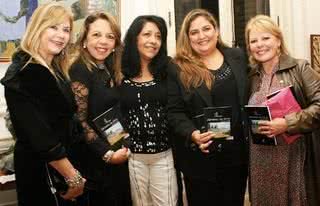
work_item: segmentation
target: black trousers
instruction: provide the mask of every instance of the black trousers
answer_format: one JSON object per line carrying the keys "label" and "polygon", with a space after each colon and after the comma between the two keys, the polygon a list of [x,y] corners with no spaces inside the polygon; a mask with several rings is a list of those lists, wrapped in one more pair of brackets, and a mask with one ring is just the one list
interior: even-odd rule
{"label": "black trousers", "polygon": [[245,193],[248,170],[248,166],[236,166],[234,167],[230,167],[217,170],[216,178],[216,182],[209,181],[204,179],[194,178],[186,176],[184,178],[186,188],[186,192],[189,206],[210,206],[208,205],[217,206],[244,206],[244,197]]}

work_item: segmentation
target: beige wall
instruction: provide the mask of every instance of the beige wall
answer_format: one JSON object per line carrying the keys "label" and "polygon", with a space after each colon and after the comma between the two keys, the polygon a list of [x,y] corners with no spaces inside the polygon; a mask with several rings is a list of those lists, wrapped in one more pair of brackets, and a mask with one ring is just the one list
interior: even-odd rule
{"label": "beige wall", "polygon": [[270,0],[271,17],[275,20],[279,19],[280,26],[283,30],[288,47],[292,55],[298,58],[304,58],[310,60],[310,34],[320,34],[320,0],[280,0]]}
{"label": "beige wall", "polygon": [[[5,139],[12,136],[10,134],[8,131],[5,126],[4,119],[3,120],[4,113],[6,109],[6,104],[4,96],[4,88],[1,84],[0,87],[0,141],[1,139]],[[0,80],[4,75],[5,71],[6,71],[9,64],[7,63],[0,63]],[[0,147],[1,149],[1,144]]]}
{"label": "beige wall", "polygon": [[174,0],[160,0],[162,1],[156,0],[121,0],[121,28],[122,36],[124,37],[126,32],[128,28],[136,16],[150,14],[157,15],[163,17],[167,24],[168,30],[168,36],[167,40],[168,50],[168,54],[172,56],[175,54],[176,43],[175,32],[175,25],[174,4]]}

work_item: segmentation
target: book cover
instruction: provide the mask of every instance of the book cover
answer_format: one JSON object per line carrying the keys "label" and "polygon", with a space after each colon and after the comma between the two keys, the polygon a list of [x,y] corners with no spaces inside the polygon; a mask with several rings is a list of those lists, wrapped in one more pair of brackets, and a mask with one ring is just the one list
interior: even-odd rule
{"label": "book cover", "polygon": [[206,128],[207,131],[211,131],[215,134],[215,138],[218,139],[223,139],[230,138],[231,136],[231,125],[232,111],[232,107],[228,106],[224,106],[226,107],[210,107],[204,108],[204,116]]}
{"label": "book cover", "polygon": [[110,109],[106,111],[94,119],[93,118],[93,122],[96,127],[99,131],[100,133],[105,139],[113,148],[115,151],[123,146],[129,147],[128,146],[128,142],[127,137],[128,139],[129,135],[124,129],[117,116],[117,114],[113,108],[110,108]]}
{"label": "book cover", "polygon": [[207,130],[205,122],[204,114],[199,114],[201,115],[197,115],[192,118],[193,120],[193,122],[195,126],[200,132],[201,133],[206,132]]}
{"label": "book cover", "polygon": [[[273,119],[276,118],[282,118],[286,115],[294,112],[298,112],[302,110],[299,104],[296,100],[295,94],[293,88],[293,86],[289,86],[284,88],[283,88],[267,96],[267,100],[263,104],[267,105],[269,107],[271,116]],[[284,139],[287,144],[291,144],[297,140],[301,135],[302,134],[298,134],[290,135],[286,133],[285,133],[278,135],[280,136]]]}
{"label": "book cover", "polygon": [[248,120],[248,124],[250,128],[251,137],[254,144],[271,145],[277,145],[277,141],[275,137],[270,138],[265,135],[259,133],[258,128],[258,122],[263,120],[270,121],[271,119],[270,111],[268,106],[247,105],[246,105],[245,108]]}

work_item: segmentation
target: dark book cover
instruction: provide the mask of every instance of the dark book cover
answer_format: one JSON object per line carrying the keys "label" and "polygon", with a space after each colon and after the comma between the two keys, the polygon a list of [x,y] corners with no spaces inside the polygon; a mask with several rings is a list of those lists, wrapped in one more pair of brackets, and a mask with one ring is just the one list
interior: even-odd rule
{"label": "dark book cover", "polygon": [[250,130],[251,137],[254,144],[271,145],[277,145],[276,137],[270,138],[265,135],[259,133],[258,130],[258,122],[263,120],[270,121],[271,119],[270,111],[268,107],[269,106],[246,105],[245,108],[248,120],[248,123]]}
{"label": "dark book cover", "polygon": [[106,111],[94,119],[93,118],[93,122],[96,127],[107,142],[112,146],[114,150],[116,150],[122,147],[122,146],[129,147],[127,137],[128,139],[129,135],[124,129],[121,123],[120,122],[117,114],[113,108],[110,108],[110,109]]}
{"label": "dark book cover", "polygon": [[199,114],[201,115],[197,115],[192,118],[193,120],[193,122],[195,126],[200,132],[201,133],[206,132],[207,130],[205,121],[204,114]]}
{"label": "dark book cover", "polygon": [[231,127],[232,111],[232,107],[228,106],[224,106],[226,107],[210,107],[204,108],[204,116],[206,128],[207,131],[212,131],[215,135],[215,139],[223,139],[230,138],[231,136]]}

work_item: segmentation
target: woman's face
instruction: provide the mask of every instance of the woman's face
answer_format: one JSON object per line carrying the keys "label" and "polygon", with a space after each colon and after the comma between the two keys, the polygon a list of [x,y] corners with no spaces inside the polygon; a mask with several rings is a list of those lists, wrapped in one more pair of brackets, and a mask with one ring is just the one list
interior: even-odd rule
{"label": "woman's face", "polygon": [[261,63],[265,63],[274,60],[279,55],[281,42],[278,38],[270,33],[261,31],[253,30],[249,32],[249,48],[250,52],[256,61],[260,62]]}
{"label": "woman's face", "polygon": [[140,33],[138,34],[137,39],[137,46],[141,61],[148,63],[157,55],[161,46],[161,34],[159,29],[156,24],[151,22],[147,22],[143,27]]}
{"label": "woman's face", "polygon": [[66,46],[70,39],[71,32],[71,28],[69,19],[67,18],[60,24],[51,26],[44,30],[40,37],[40,43],[39,52],[43,59],[48,62],[51,62],[54,56],[60,53]]}
{"label": "woman's face", "polygon": [[213,25],[204,17],[203,16],[199,16],[191,22],[190,27],[188,33],[188,35],[192,49],[200,56],[207,56],[211,54],[216,48],[219,33],[217,29],[215,29]]}
{"label": "woman's face", "polygon": [[112,30],[108,21],[103,19],[97,19],[97,20],[90,24],[87,36],[84,42],[84,45],[96,63],[99,64],[103,63],[106,58],[110,55],[115,47],[116,40],[116,36]]}

